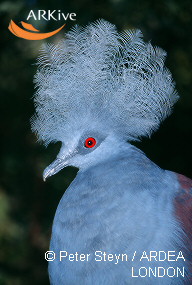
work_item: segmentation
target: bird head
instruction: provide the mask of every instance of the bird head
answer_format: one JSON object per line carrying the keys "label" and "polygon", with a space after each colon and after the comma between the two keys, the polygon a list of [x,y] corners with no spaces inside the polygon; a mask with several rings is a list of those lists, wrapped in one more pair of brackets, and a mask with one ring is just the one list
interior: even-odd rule
{"label": "bird head", "polygon": [[62,141],[62,146],[56,160],[44,170],[44,178],[53,175],[66,166],[70,165],[82,168],[90,166],[112,155],[122,142],[137,140],[144,136],[150,136],[153,131],[157,129],[160,123],[171,113],[172,107],[178,98],[172,77],[168,69],[164,66],[164,62],[166,54],[163,50],[143,41],[141,32],[137,30],[130,30],[118,33],[115,26],[103,20],[100,20],[83,28],[76,26],[66,34],[66,38],[56,45],[43,45],[38,62],[38,68],[35,78],[37,90],[34,97],[36,112],[32,119],[32,130],[37,133],[38,138],[47,145],[51,142]]}
{"label": "bird head", "polygon": [[44,170],[43,177],[44,180],[49,177],[55,174],[65,167],[69,166],[73,166],[83,170],[99,163],[111,157],[113,153],[117,152],[121,144],[118,139],[118,138],[111,134],[102,133],[92,130],[82,133],[77,133],[72,137],[65,141],[65,143],[63,142],[59,153],[58,153],[57,157],[53,163],[52,163]]}

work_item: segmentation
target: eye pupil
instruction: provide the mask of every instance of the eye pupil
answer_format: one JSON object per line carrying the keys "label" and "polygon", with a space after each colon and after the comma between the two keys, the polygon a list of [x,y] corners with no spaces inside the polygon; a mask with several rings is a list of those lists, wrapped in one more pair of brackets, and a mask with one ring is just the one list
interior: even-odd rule
{"label": "eye pupil", "polygon": [[96,144],[96,140],[94,138],[90,137],[91,138],[87,138],[85,141],[85,147],[87,148],[91,148],[95,146]]}

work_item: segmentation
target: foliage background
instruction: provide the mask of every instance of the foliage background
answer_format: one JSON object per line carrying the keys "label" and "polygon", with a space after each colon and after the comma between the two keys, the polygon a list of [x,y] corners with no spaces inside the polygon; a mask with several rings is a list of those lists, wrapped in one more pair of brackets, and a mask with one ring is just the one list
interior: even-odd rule
{"label": "foliage background", "polygon": [[[42,41],[29,41],[13,36],[7,29],[10,20],[13,19],[16,23],[25,20],[30,10],[45,9],[53,10],[59,9],[66,13],[74,11],[77,15],[76,23],[84,25],[99,18],[103,18],[117,25],[119,30],[126,28],[139,28],[143,31],[145,40],[152,40],[152,44],[162,47],[168,52],[167,65],[173,74],[181,99],[176,105],[173,113],[161,126],[159,131],[150,138],[136,144],[154,161],[163,168],[175,171],[186,175],[192,178],[192,147],[192,86],[191,82],[192,76],[191,64],[192,60],[192,2],[188,0],[164,0],[160,1],[146,0],[77,0],[65,1],[57,0],[53,1],[19,0],[16,1],[0,1],[1,32],[0,41],[0,97],[1,101],[0,108],[1,122],[0,126],[1,136],[1,156],[0,171],[1,175],[0,190],[0,284],[22,285],[31,284],[49,284],[47,270],[47,264],[44,258],[44,253],[48,250],[53,218],[57,205],[67,186],[75,176],[77,170],[72,168],[65,169],[44,184],[42,180],[42,171],[55,157],[59,148],[58,144],[49,146],[47,150],[36,143],[36,139],[30,129],[30,118],[34,111],[32,96],[34,91],[33,82],[33,77],[36,68],[34,64]],[[43,32],[51,31],[61,26],[62,22],[53,21],[48,22],[44,21],[29,22]],[[49,42],[56,42],[63,36],[64,30],[57,35],[45,41]],[[70,28],[75,23],[68,21],[65,30]]]}

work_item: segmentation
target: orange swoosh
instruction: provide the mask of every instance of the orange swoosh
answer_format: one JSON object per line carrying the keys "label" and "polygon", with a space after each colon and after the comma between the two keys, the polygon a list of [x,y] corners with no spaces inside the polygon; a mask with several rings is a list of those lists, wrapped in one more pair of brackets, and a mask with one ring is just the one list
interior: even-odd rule
{"label": "orange swoosh", "polygon": [[60,31],[66,24],[65,24],[58,29],[54,31],[46,33],[35,33],[27,31],[24,30],[15,24],[14,21],[11,20],[11,21],[8,28],[15,36],[23,38],[29,40],[40,40],[45,39],[54,35]]}
{"label": "orange swoosh", "polygon": [[21,22],[22,26],[26,29],[33,31],[39,32],[39,30],[37,30],[37,29],[33,27],[33,25],[26,23],[22,21]]}

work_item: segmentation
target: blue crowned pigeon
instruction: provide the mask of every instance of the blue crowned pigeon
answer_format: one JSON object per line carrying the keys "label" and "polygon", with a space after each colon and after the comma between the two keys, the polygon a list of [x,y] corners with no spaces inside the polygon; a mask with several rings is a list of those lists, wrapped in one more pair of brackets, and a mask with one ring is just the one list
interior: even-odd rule
{"label": "blue crowned pigeon", "polygon": [[46,145],[52,142],[61,141],[62,145],[56,160],[46,168],[43,175],[45,180],[67,166],[73,166],[79,168],[77,175],[64,194],[58,206],[54,220],[50,248],[54,258],[49,263],[50,283],[55,285],[72,284],[92,285],[155,284],[190,284],[191,273],[192,245],[191,229],[192,225],[192,181],[184,176],[162,169],[148,159],[142,151],[131,145],[131,141],[139,140],[142,136],[149,136],[171,112],[172,108],[178,97],[170,72],[164,65],[166,53],[161,49],[143,41],[140,30],[130,30],[118,33],[115,26],[101,19],[84,28],[77,26],[67,33],[65,39],[55,45],[45,45],[38,60],[38,68],[35,78],[37,89],[34,99],[36,112],[32,120],[32,129]]}

